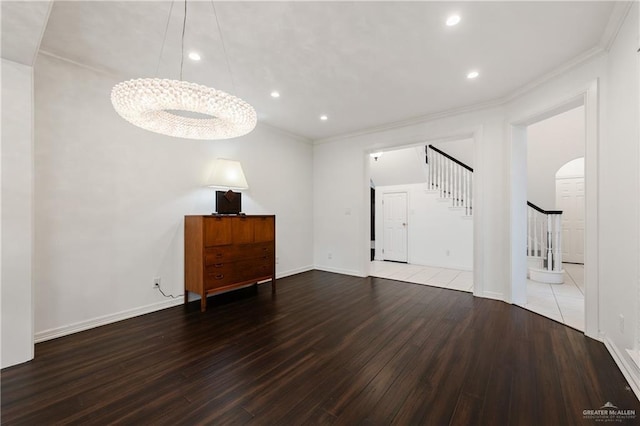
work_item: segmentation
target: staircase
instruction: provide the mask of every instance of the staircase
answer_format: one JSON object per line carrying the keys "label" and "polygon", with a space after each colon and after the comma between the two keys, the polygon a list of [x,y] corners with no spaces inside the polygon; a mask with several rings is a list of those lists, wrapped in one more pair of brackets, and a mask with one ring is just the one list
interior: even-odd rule
{"label": "staircase", "polygon": [[426,153],[425,160],[429,166],[427,180],[427,187],[433,191],[438,191],[441,199],[450,199],[452,203],[452,207],[464,209],[465,216],[472,216],[473,209],[472,200],[472,192],[473,172],[472,168],[432,145],[425,146]]}
{"label": "staircase", "polygon": [[[528,275],[531,280],[552,284],[559,284],[563,283],[562,254],[561,248],[562,242],[561,211],[547,211],[527,201],[528,208],[527,229],[527,237]],[[427,186],[430,191],[437,192],[442,200],[451,200],[452,207],[463,209],[466,217],[472,217],[473,211],[473,169],[467,165],[432,145],[427,145],[425,149],[425,161],[428,166],[427,177]]]}

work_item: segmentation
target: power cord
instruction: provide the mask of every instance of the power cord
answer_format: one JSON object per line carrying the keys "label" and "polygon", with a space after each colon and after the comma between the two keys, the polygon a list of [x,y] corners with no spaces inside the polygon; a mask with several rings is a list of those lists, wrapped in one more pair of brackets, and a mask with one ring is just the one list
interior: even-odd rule
{"label": "power cord", "polygon": [[159,284],[156,284],[155,287],[165,298],[171,298],[175,299],[180,297],[181,296],[177,296],[170,294],[168,294],[168,295],[164,293]]}

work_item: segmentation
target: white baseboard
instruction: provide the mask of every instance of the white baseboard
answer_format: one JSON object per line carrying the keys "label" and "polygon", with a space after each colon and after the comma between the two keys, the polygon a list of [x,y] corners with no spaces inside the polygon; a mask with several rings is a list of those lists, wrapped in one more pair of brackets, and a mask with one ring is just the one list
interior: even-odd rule
{"label": "white baseboard", "polygon": [[[183,303],[185,297],[181,296],[175,299],[163,301],[156,303],[115,313],[102,316],[64,326],[46,330],[35,333],[34,342],[38,343],[97,327],[142,315],[156,311],[179,305]],[[284,271],[277,274],[277,279],[313,270],[313,266],[309,265],[304,267]],[[199,299],[199,297],[194,295],[189,301]]]}
{"label": "white baseboard", "polygon": [[608,350],[638,399],[640,400],[640,370],[637,365],[631,358],[630,354],[620,351],[616,345],[606,336],[603,340],[605,346]]}
{"label": "white baseboard", "polygon": [[335,273],[353,276],[361,277],[365,277],[363,274],[357,271],[349,270],[325,266],[321,266],[315,265],[314,269],[322,271]]}
{"label": "white baseboard", "polygon": [[[411,265],[427,267],[435,268],[450,269],[463,271],[472,272],[473,270],[472,266],[455,265],[429,264],[415,262],[411,258],[407,264],[407,265]],[[383,261],[385,260],[380,260]]]}
{"label": "white baseboard", "polygon": [[450,269],[463,271],[472,272],[473,272],[473,268],[468,266],[458,265],[455,265],[451,266],[438,266],[438,268]]}
{"label": "white baseboard", "polygon": [[35,333],[34,339],[35,343],[43,342],[49,340],[97,327],[127,319],[152,312],[164,309],[182,304],[184,298],[181,296],[177,298],[159,302],[144,306],[123,311],[94,318],[64,326],[46,330]]}
{"label": "white baseboard", "polygon": [[278,272],[276,275],[276,279],[284,278],[290,276],[305,272],[307,272],[312,270],[315,268],[311,265],[309,265],[299,268],[297,268],[286,271]]}
{"label": "white baseboard", "polygon": [[474,296],[485,298],[502,301],[505,301],[504,296],[502,293],[487,291],[483,291],[485,292],[479,293],[473,292]]}

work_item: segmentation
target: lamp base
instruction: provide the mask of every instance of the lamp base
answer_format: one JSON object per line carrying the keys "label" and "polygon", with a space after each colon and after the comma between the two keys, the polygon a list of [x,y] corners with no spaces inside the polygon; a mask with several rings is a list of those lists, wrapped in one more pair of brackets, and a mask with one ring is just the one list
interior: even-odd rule
{"label": "lamp base", "polygon": [[216,210],[217,214],[224,215],[237,215],[241,214],[241,198],[242,194],[231,190],[225,191],[216,191]]}

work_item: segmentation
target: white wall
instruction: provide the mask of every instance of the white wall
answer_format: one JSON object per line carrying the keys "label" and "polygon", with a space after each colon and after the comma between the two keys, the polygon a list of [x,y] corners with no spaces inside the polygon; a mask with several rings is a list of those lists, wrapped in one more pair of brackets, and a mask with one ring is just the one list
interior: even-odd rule
{"label": "white wall", "polygon": [[313,165],[314,231],[313,235],[314,257],[314,266],[319,269],[359,276],[365,276],[365,270],[370,258],[370,204],[369,151],[365,151],[356,144],[345,144],[339,147],[327,144],[314,146]]}
{"label": "white wall", "polygon": [[[384,153],[378,160],[370,159],[370,176],[375,186],[384,186],[426,182],[427,178],[428,168],[425,162],[425,148],[429,143],[425,142],[418,145],[410,147],[387,150]],[[436,142],[432,144],[437,148],[450,155],[471,167],[473,167],[474,156],[473,139],[467,138],[459,140],[450,140],[442,142]]]}
{"label": "white wall", "polygon": [[[610,51],[607,69],[608,73],[603,90],[604,109],[602,116],[604,122],[600,150],[600,203],[600,231],[598,235],[600,246],[600,301],[601,305],[600,326],[609,344],[625,355],[624,349],[633,347],[640,336],[634,336],[637,332],[639,282],[638,259],[638,243],[640,239],[639,216],[640,211],[639,158],[640,125],[638,118],[640,114],[639,84],[640,70],[637,51],[640,46],[638,27],[639,3],[635,2]],[[640,385],[640,371],[635,369],[635,388],[637,393]],[[620,325],[620,315],[624,316],[624,329]]]}
{"label": "white wall", "polygon": [[[507,287],[508,268],[503,264],[508,252],[508,209],[503,208],[507,203],[505,156],[503,133],[503,111],[499,108],[461,114],[373,133],[319,141],[314,147],[314,259],[316,268],[326,270],[367,276],[369,266],[369,231],[370,227],[369,170],[368,153],[379,149],[387,150],[418,143],[451,139],[474,139],[474,219],[474,292],[479,295],[495,298],[504,298],[503,289]],[[328,259],[328,253],[332,253],[332,258]]]}
{"label": "white wall", "polygon": [[580,106],[531,125],[527,129],[527,197],[529,201],[546,210],[552,210],[556,208],[555,189],[555,175],[559,168],[567,162],[580,157],[584,157],[585,147],[585,132],[584,107]]}
{"label": "white wall", "polygon": [[473,221],[467,218],[463,218],[464,212],[458,209],[451,209],[451,201],[442,202],[436,193],[427,193],[425,184],[408,184],[376,187],[376,259],[382,260],[384,256],[381,250],[384,246],[383,217],[383,206],[382,202],[385,193],[407,192],[407,233],[408,263],[413,264],[458,269],[471,270],[473,266]]}
{"label": "white wall", "polygon": [[560,168],[556,174],[556,179],[561,178],[567,178],[584,177],[584,171],[585,167],[584,156],[579,158],[575,159],[568,162]]}
{"label": "white wall", "polygon": [[454,140],[450,140],[442,142],[437,142],[432,144],[437,148],[457,159],[468,166],[472,168],[474,167],[474,158],[473,139],[467,138],[466,139]]}
{"label": "white wall", "polygon": [[412,183],[419,183],[426,182],[425,151],[424,145],[414,147],[385,151],[383,155],[376,160],[370,158],[369,162],[371,179],[376,187]]}
{"label": "white wall", "polygon": [[246,137],[225,141],[197,141],[165,137],[138,128],[121,119],[114,111],[110,101],[110,90],[121,78],[99,73],[49,56],[39,55],[35,70],[35,257],[34,261],[35,321],[36,338],[41,340],[180,302],[164,299],[152,286],[153,278],[159,276],[165,292],[181,295],[183,291],[183,215],[210,214],[214,209],[214,190],[204,187],[215,158],[221,157],[240,160],[250,187],[243,195],[243,211],[249,214],[272,213],[277,215],[277,275],[282,276],[312,268],[312,148],[309,143],[262,124]]}
{"label": "white wall", "polygon": [[1,346],[1,364],[2,368],[33,359],[33,301],[32,296],[33,184],[33,78],[31,67],[2,59],[2,109],[1,186],[1,310],[2,333]]}

